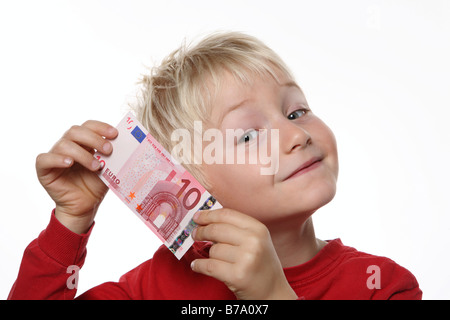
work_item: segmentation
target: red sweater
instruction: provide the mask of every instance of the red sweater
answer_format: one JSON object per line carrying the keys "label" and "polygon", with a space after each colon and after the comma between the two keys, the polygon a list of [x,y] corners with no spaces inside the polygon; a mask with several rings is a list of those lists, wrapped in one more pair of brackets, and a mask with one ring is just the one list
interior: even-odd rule
{"label": "red sweater", "polygon": [[[351,247],[344,246],[340,239],[330,241],[313,259],[301,265],[284,269],[288,281],[300,299],[421,299],[422,293],[415,278],[409,271],[387,258],[362,253]],[[118,282],[108,282],[95,287],[80,295],[77,299],[235,299],[233,293],[221,282],[213,278],[193,272],[190,268],[191,261],[200,257],[208,257],[209,246],[205,243],[196,243],[179,262],[166,247],[161,245],[152,258],[122,276]],[[17,278],[7,299],[74,299],[77,290],[66,283],[71,274],[67,272],[70,265],[82,266],[86,256],[86,246],[92,227],[87,234],[77,235],[66,228],[52,215],[49,225],[25,250]]]}

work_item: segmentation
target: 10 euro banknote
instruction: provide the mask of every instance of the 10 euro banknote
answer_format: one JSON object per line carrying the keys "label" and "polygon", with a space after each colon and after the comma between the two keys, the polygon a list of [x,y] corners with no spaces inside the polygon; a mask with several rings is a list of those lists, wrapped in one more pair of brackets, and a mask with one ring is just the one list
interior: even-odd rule
{"label": "10 euro banknote", "polygon": [[172,252],[179,260],[193,244],[191,234],[196,225],[192,218],[196,211],[220,207],[220,205],[188,171],[182,166],[149,134],[132,113],[128,113],[120,122],[117,127],[119,133],[117,138],[111,141],[113,145],[113,152],[109,157],[97,153],[93,155],[102,163],[103,167],[99,174],[104,183],[147,225]]}

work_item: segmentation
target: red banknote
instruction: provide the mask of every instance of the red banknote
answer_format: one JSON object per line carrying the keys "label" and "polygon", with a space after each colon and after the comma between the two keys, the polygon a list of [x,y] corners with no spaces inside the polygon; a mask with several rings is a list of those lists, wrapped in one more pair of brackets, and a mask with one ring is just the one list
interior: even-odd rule
{"label": "red banknote", "polygon": [[93,155],[104,165],[100,174],[102,180],[157,236],[173,253],[179,260],[193,243],[191,234],[196,225],[192,218],[196,211],[220,207],[220,205],[187,170],[172,158],[171,154],[162,147],[145,129],[137,120],[132,113],[128,113],[117,126],[119,133],[118,137],[112,141],[113,151],[110,156],[104,156],[97,153]]}

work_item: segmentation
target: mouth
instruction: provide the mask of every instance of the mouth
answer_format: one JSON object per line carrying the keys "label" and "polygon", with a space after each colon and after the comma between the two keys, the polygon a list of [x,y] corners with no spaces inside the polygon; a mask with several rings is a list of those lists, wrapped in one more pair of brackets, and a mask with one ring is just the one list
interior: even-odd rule
{"label": "mouth", "polygon": [[290,175],[285,178],[284,181],[301,175],[314,169],[320,166],[323,159],[323,157],[314,157],[304,163],[299,167],[293,171]]}

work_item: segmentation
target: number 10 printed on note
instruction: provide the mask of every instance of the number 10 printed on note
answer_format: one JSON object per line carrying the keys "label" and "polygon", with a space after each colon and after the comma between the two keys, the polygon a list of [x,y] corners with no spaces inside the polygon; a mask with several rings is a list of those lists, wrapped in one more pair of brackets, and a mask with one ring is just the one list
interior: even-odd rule
{"label": "number 10 printed on note", "polygon": [[191,234],[196,225],[192,220],[195,211],[221,207],[216,201],[187,170],[172,158],[169,152],[164,149],[145,129],[137,120],[132,113],[128,113],[121,121],[117,127],[119,134],[117,138],[112,141],[113,151],[109,157],[97,153],[94,155],[104,166],[99,174],[104,183],[147,225],[174,254],[179,260],[193,243]]}

